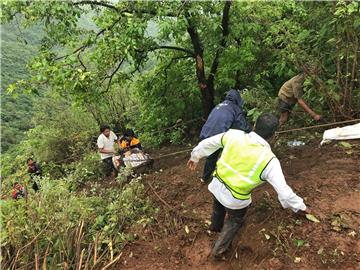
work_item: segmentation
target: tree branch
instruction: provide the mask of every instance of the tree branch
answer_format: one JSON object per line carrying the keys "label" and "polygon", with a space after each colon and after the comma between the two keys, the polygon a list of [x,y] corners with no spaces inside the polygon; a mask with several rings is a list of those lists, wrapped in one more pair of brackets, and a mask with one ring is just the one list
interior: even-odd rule
{"label": "tree branch", "polygon": [[175,59],[188,58],[195,58],[195,53],[192,51],[188,49],[174,46],[158,45],[156,46],[151,48],[146,51],[137,49],[136,52],[140,53],[144,53],[138,63],[134,70],[129,73],[132,75],[137,71],[141,72],[140,71],[139,69],[144,58],[145,59],[146,57],[148,52],[151,52],[157,50],[163,49],[167,49],[177,51],[183,52],[186,54],[183,56],[178,57]]}
{"label": "tree branch", "polygon": [[111,9],[112,9],[118,12],[119,10],[119,9],[112,5],[104,2],[96,1],[91,1],[83,0],[85,1],[74,2],[73,5],[93,5],[105,7]]}
{"label": "tree branch", "polygon": [[102,94],[108,92],[110,88],[112,80],[114,76],[118,71],[123,63],[124,63],[125,59],[125,56],[119,63],[113,72],[109,75],[105,76],[102,82],[104,82],[104,80],[109,79],[106,90],[102,92]]}
{"label": "tree branch", "polygon": [[165,49],[174,50],[178,51],[185,52],[188,56],[195,57],[195,53],[192,51],[188,49],[174,46],[158,46],[153,48],[152,48],[148,51],[153,51],[161,49]]}
{"label": "tree branch", "polygon": [[94,41],[90,43],[84,44],[80,47],[76,49],[72,52],[66,55],[60,56],[54,59],[54,61],[60,60],[64,58],[66,58],[77,53],[77,52],[85,50],[85,48],[89,47],[91,44],[95,43],[95,42],[99,36],[103,34],[107,31],[109,31],[120,21],[122,17],[120,17],[115,21],[114,21],[110,26],[103,29],[98,32],[95,37]]}
{"label": "tree branch", "polygon": [[85,72],[87,69],[87,68],[84,64],[82,60],[80,55],[82,51],[78,51],[80,52],[77,54],[77,57],[81,65],[84,69]]}
{"label": "tree branch", "polygon": [[225,47],[226,45],[226,39],[229,34],[229,17],[230,19],[229,13],[231,5],[231,0],[225,2],[223,10],[222,25],[222,37],[220,41],[219,48],[216,50],[215,55],[210,71],[210,73],[207,80],[209,84],[213,84],[215,76],[219,63],[220,54]]}
{"label": "tree branch", "polygon": [[174,12],[170,11],[168,11],[163,14],[158,14],[156,9],[151,9],[147,10],[143,9],[125,9],[121,10],[115,6],[107,3],[98,1],[84,0],[85,1],[81,1],[73,3],[73,5],[89,5],[100,6],[108,8],[114,10],[119,13],[132,13],[147,14],[155,16],[175,17],[178,17],[178,14]]}

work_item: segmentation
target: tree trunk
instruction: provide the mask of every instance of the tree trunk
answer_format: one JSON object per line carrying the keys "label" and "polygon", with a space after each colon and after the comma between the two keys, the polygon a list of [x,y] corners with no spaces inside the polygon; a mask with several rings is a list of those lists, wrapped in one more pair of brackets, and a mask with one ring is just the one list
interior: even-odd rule
{"label": "tree trunk", "polygon": [[188,24],[187,31],[189,33],[194,50],[196,58],[196,73],[200,90],[201,91],[203,110],[203,117],[206,119],[210,113],[214,106],[214,84],[215,76],[219,63],[219,59],[226,45],[226,39],[229,34],[229,14],[230,8],[232,1],[226,1],[224,5],[223,11],[222,24],[222,35],[220,41],[219,48],[216,50],[208,78],[206,78],[205,71],[203,54],[204,50],[200,37],[198,33],[195,25],[191,18],[190,14],[187,12],[184,14]]}
{"label": "tree trunk", "polygon": [[214,107],[214,88],[210,86],[207,85],[205,88],[201,88],[202,102],[203,111],[203,115],[204,119],[207,119],[208,116]]}

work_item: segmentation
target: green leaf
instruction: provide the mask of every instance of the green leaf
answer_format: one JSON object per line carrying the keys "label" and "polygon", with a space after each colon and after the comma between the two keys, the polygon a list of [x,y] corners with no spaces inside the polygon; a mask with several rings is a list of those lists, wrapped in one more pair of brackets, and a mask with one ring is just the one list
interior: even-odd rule
{"label": "green leaf", "polygon": [[310,214],[306,214],[306,218],[311,221],[315,223],[319,223],[320,222],[314,215]]}
{"label": "green leaf", "polygon": [[304,245],[305,241],[300,239],[296,239],[295,238],[294,243],[296,247],[300,247]]}
{"label": "green leaf", "polygon": [[350,143],[346,142],[339,142],[338,144],[343,147],[346,148],[352,148],[352,145]]}

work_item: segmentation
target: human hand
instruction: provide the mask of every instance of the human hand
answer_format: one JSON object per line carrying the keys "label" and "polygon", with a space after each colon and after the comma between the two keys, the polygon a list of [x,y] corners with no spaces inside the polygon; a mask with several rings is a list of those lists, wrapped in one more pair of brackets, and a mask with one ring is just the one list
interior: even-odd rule
{"label": "human hand", "polygon": [[316,121],[320,121],[321,120],[321,116],[317,114],[316,113],[313,117],[314,120]]}
{"label": "human hand", "polygon": [[307,214],[313,214],[312,208],[311,210],[307,205],[305,209],[306,210],[300,210],[296,212],[297,215],[301,217],[304,217],[305,218]]}
{"label": "human hand", "polygon": [[311,210],[312,209],[307,206],[305,210],[303,212],[306,214],[311,214],[314,212]]}
{"label": "human hand", "polygon": [[187,163],[188,168],[193,171],[196,169],[198,162],[196,162],[190,159]]}

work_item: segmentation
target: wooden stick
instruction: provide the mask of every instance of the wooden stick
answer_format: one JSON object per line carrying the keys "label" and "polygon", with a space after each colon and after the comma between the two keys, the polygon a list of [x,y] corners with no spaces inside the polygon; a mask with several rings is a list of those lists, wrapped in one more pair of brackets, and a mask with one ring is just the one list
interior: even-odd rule
{"label": "wooden stick", "polygon": [[102,268],[102,270],[106,270],[107,269],[113,264],[121,258],[122,254],[121,252],[114,260],[110,261],[107,265]]}
{"label": "wooden stick", "polygon": [[152,190],[153,192],[162,203],[170,209],[176,212],[174,208],[168,204],[165,200],[161,198],[159,194],[155,191],[154,187],[148,182],[147,183]]}
{"label": "wooden stick", "polygon": [[93,265],[96,265],[97,261],[97,247],[99,236],[99,232],[97,232],[96,235],[94,247],[94,254]]}
{"label": "wooden stick", "polygon": [[39,270],[39,257],[37,253],[35,253],[35,269],[38,270]]}
{"label": "wooden stick", "polygon": [[92,248],[92,244],[90,244],[88,249],[88,253],[87,258],[85,262],[84,270],[90,269],[89,268],[89,264],[91,253]]}
{"label": "wooden stick", "polygon": [[81,270],[82,266],[82,262],[85,249],[84,248],[81,252],[80,258],[78,266],[78,270]]}
{"label": "wooden stick", "polygon": [[43,270],[46,270],[47,268],[47,262],[46,261],[47,257],[50,244],[51,243],[49,243],[46,249],[43,261]]}

